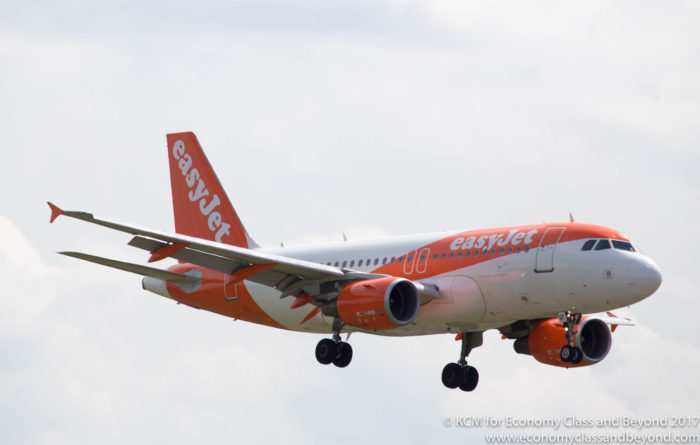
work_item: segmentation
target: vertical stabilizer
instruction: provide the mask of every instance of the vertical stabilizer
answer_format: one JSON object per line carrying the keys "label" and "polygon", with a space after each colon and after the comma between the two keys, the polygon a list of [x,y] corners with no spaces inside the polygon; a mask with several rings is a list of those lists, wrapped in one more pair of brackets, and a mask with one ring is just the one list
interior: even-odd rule
{"label": "vertical stabilizer", "polygon": [[248,235],[204,153],[194,133],[190,132],[168,134],[167,137],[175,227],[177,233],[215,241],[236,246],[250,248],[259,247]]}

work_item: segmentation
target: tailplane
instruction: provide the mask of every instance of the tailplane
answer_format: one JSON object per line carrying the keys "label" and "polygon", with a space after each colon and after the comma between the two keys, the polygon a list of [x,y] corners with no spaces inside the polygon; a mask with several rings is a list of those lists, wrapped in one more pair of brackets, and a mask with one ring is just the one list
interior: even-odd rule
{"label": "tailplane", "polygon": [[193,132],[167,134],[167,138],[175,227],[177,233],[246,248],[259,247],[248,235],[204,153]]}

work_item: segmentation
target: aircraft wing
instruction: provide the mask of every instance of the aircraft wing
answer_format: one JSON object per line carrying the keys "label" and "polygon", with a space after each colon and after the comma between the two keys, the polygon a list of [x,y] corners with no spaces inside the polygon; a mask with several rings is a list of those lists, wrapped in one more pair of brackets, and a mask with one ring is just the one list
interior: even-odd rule
{"label": "aircraft wing", "polygon": [[119,261],[109,259],[92,255],[76,252],[59,252],[59,254],[87,261],[138,274],[144,276],[148,276],[160,279],[166,281],[170,281],[182,284],[189,284],[199,281],[198,277],[178,273],[141,265]]}
{"label": "aircraft wing", "polygon": [[[245,279],[278,289],[282,293],[280,297],[293,296],[303,290],[314,297],[323,300],[323,294],[332,294],[348,282],[386,276],[377,274],[347,270],[318,263],[276,255],[179,234],[157,231],[99,218],[90,213],[78,211],[64,211],[53,204],[48,203],[52,210],[51,223],[59,216],[63,215],[134,235],[129,245],[152,252],[150,262],[169,257],[229,274],[236,274]],[[88,255],[75,253],[70,256],[138,273],[154,275],[153,269],[138,271],[117,266],[117,262]],[[439,295],[438,289],[433,286],[416,283],[422,304]]]}

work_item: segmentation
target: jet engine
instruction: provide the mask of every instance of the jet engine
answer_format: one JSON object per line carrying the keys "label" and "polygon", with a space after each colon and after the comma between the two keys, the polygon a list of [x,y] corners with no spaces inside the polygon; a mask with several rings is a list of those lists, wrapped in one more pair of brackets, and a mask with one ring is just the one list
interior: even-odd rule
{"label": "jet engine", "polygon": [[584,317],[576,327],[576,334],[574,338],[574,346],[581,348],[583,354],[580,363],[564,362],[560,356],[560,351],[566,344],[566,327],[556,318],[550,319],[538,322],[527,336],[518,338],[514,344],[514,348],[517,353],[531,355],[540,362],[550,365],[564,367],[578,367],[592,365],[604,359],[610,350],[612,339],[611,332],[606,322],[598,318],[592,317]]}
{"label": "jet engine", "polygon": [[347,325],[373,330],[391,329],[413,322],[418,312],[420,302],[416,286],[409,280],[393,277],[382,277],[348,284],[341,290],[337,298],[331,305],[324,308],[324,314],[340,317]]}

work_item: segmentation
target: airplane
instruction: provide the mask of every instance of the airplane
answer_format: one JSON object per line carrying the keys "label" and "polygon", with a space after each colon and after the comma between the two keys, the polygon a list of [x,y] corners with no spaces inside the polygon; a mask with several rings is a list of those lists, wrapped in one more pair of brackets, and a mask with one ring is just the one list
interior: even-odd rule
{"label": "airplane", "polygon": [[606,358],[612,343],[611,333],[620,325],[634,325],[629,319],[615,316],[610,310],[628,306],[652,295],[663,281],[659,267],[626,236],[613,228],[573,221],[538,224],[388,237],[369,241],[344,241],[330,244],[263,248],[248,235],[193,132],[167,134],[167,140],[175,229],[174,233],[158,231],[99,218],[90,213],[63,210],[49,201],[52,223],[62,215],[130,234],[129,245],[149,252],[148,263],[170,258],[179,262],[165,269],[120,261],[68,250],[60,254],[142,275],[142,288],[183,304],[237,319],[282,329],[332,335],[319,341],[314,352],[319,364],[348,367],[354,353],[348,341],[352,332],[391,336],[454,334],[461,347],[458,360],[447,364],[442,371],[442,382],[447,388],[471,391],[478,385],[479,373],[466,360],[473,348],[483,345],[483,331],[497,328],[505,339],[511,339],[516,353],[530,355],[543,364],[568,368],[593,365]]}

